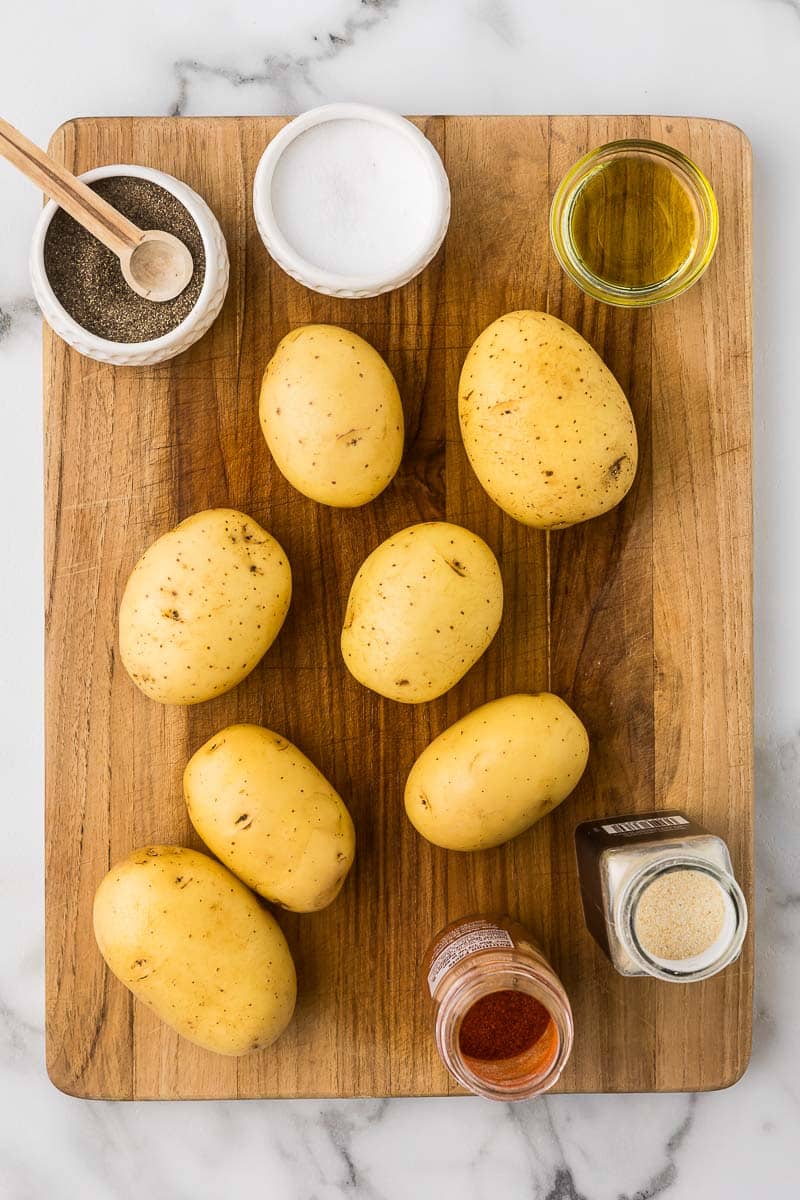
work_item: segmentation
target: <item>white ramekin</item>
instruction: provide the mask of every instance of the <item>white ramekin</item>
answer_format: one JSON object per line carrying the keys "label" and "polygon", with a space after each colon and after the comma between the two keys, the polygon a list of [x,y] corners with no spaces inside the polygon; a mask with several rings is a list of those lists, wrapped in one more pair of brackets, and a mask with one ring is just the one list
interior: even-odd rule
{"label": "white ramekin", "polygon": [[[335,103],[309,110],[288,123],[269,143],[261,158],[256,171],[253,192],[254,215],[260,235],[271,256],[286,273],[311,290],[325,294],[349,298],[362,298],[376,295],[401,287],[421,272],[433,258],[443,241],[450,219],[450,192],[448,178],[437,150],[415,125],[397,114],[375,107],[352,103]],[[364,121],[390,128],[408,138],[425,161],[432,181],[435,204],[430,216],[429,234],[420,250],[392,275],[344,275],[325,270],[307,260],[288,242],[275,219],[272,202],[272,181],[277,163],[289,144],[310,128],[329,122],[349,119]]]}
{"label": "white ramekin", "polygon": [[184,205],[197,225],[205,250],[205,276],[199,296],[192,310],[182,322],[163,336],[143,342],[123,343],[102,338],[86,330],[72,318],[57,298],[46,275],[44,263],[44,245],[47,230],[58,206],[52,200],[43,209],[34,231],[30,252],[29,265],[34,295],[44,317],[56,333],[81,354],[100,361],[120,366],[140,366],[157,364],[176,356],[197,341],[209,328],[219,313],[227,291],[229,276],[229,260],[224,236],[215,216],[203,199],[183,182],[159,170],[133,164],[115,164],[95,168],[79,176],[87,183],[106,177],[133,176],[148,180],[170,192]]}

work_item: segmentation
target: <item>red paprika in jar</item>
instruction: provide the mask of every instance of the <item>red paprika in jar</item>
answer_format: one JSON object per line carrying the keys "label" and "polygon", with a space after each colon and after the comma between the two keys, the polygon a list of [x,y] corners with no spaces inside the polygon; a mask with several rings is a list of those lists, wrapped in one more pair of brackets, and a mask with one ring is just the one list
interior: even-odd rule
{"label": "red paprika in jar", "polygon": [[445,1065],[461,1086],[486,1098],[508,1100],[529,1098],[550,1089],[558,1079],[569,1056],[573,1037],[572,1013],[564,987],[528,931],[511,917],[471,916],[451,923],[433,940],[425,959],[426,981],[433,1000],[436,1044]]}

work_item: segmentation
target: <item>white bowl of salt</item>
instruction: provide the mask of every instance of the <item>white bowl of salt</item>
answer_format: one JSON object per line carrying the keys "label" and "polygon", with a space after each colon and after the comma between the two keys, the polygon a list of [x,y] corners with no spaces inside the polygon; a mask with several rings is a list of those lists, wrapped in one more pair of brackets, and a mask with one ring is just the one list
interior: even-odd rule
{"label": "white bowl of salt", "polygon": [[254,184],[254,212],[258,230],[271,256],[291,277],[316,292],[351,298],[369,297],[399,288],[419,274],[433,258],[443,241],[450,217],[450,192],[447,176],[436,149],[414,124],[397,114],[361,104],[339,103],[313,109],[292,120],[270,141],[257,167]]}

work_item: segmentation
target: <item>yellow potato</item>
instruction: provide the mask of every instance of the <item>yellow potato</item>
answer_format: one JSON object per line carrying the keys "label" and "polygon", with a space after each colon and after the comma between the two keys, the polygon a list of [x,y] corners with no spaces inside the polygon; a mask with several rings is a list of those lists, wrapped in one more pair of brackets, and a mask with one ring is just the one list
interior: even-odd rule
{"label": "yellow potato", "polygon": [[432,843],[451,850],[472,851],[497,846],[519,835],[563,801],[576,786],[585,769],[589,748],[588,736],[580,720],[565,702],[551,693],[510,695],[482,705],[445,730],[420,754],[409,775],[405,790],[405,811],[418,832]]}
{"label": "yellow potato", "polygon": [[408,703],[429,701],[447,692],[483,654],[497,631],[502,614],[503,596],[502,578],[494,554],[481,538],[460,526],[444,522],[431,522],[408,527],[381,543],[364,562],[353,581],[340,642],[347,669],[363,684],[388,698]]}
{"label": "yellow potato", "polygon": [[312,762],[288,740],[258,725],[232,725],[209,739],[191,758],[184,773],[184,793],[191,822],[207,846],[242,880],[266,898],[295,912],[312,912],[327,906],[339,893],[355,856],[355,835],[349,812],[333,787]]}
{"label": "yellow potato", "polygon": [[165,704],[195,704],[233,689],[254,668],[277,636],[288,610],[291,596],[291,572],[287,557],[276,540],[248,516],[235,510],[220,508],[194,514],[153,543],[136,564],[126,586],[120,608],[120,647],[123,664],[137,686],[151,698]]}
{"label": "yellow potato", "polygon": [[381,493],[395,475],[403,454],[404,422],[400,397],[393,375],[377,351],[356,334],[336,326],[308,325],[292,331],[282,339],[265,371],[260,396],[260,425],[277,466],[292,486],[311,499],[330,506],[348,508],[364,505]]}
{"label": "yellow potato", "polygon": [[177,846],[154,845],[138,849],[112,867],[97,889],[94,904],[94,929],[98,947],[110,970],[135,996],[184,1037],[206,1049],[225,1055],[241,1055],[270,1045],[291,1021],[296,999],[296,973],[288,945],[277,923],[252,893],[223,866],[202,853]]}
{"label": "yellow potato", "polygon": [[469,351],[462,370],[459,388],[459,413],[464,444],[475,473],[490,497],[512,517],[527,525],[543,528],[562,528],[597,516],[618,504],[630,489],[637,467],[637,438],[632,413],[618,382],[594,350],[576,331],[554,316],[539,312],[519,311],[502,316],[481,333]]}

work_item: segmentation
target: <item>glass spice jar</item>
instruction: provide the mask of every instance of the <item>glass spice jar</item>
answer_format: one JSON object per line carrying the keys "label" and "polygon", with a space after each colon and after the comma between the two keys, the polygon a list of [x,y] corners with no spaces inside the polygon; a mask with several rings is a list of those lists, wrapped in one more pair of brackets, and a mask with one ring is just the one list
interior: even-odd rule
{"label": "glass spice jar", "polygon": [[435,937],[424,959],[425,978],[434,1005],[434,1034],[438,1052],[453,1077],[466,1089],[485,1098],[508,1101],[528,1098],[549,1090],[559,1079],[573,1046],[573,1021],[569,1000],[561,982],[528,931],[512,917],[474,915],[453,921]]}
{"label": "glass spice jar", "polygon": [[726,842],[676,810],[586,821],[578,825],[574,834],[586,926],[619,973],[626,976],[649,976],[666,981],[683,983],[703,980],[719,972],[740,955],[748,920],[746,900],[735,878]]}

